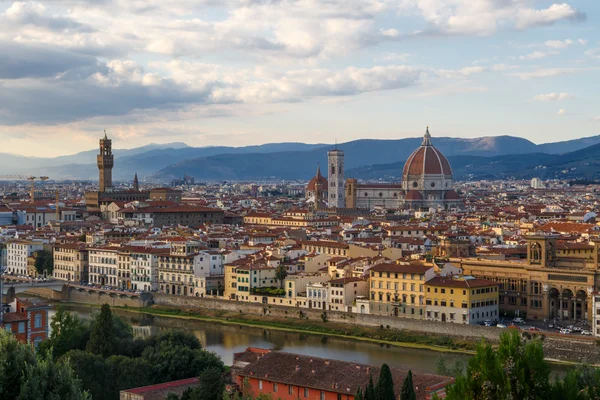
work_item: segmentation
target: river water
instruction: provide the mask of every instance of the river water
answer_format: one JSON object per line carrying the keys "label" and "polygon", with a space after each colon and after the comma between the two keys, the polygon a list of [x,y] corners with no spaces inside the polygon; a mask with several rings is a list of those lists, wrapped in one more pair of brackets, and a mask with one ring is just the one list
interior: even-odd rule
{"label": "river water", "polygon": [[[396,368],[411,369],[418,372],[435,373],[437,360],[442,356],[448,366],[454,365],[455,360],[460,360],[466,365],[470,355],[451,353],[443,353],[430,350],[381,345],[373,343],[302,333],[288,332],[259,328],[230,325],[194,320],[188,320],[128,312],[120,309],[112,311],[133,326],[135,335],[141,337],[174,329],[180,329],[193,333],[200,341],[204,348],[219,355],[227,366],[232,364],[234,353],[243,351],[249,347],[257,347],[278,350],[312,356],[375,365],[380,365],[384,363]],[[65,305],[65,309],[84,318],[90,318],[94,310],[89,308],[70,305]],[[50,314],[55,314],[53,309]]]}

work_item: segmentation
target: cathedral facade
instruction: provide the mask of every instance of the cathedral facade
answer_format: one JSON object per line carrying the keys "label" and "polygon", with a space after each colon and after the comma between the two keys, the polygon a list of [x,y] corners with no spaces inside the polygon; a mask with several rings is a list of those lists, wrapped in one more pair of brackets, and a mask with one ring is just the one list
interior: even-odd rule
{"label": "cathedral facade", "polygon": [[[360,183],[355,179],[351,178],[344,180],[344,152],[337,149],[328,152],[328,208],[354,208],[371,209],[379,207],[392,209],[396,208],[421,209],[448,209],[458,207],[463,203],[453,187],[453,179],[451,166],[445,156],[433,146],[428,128],[427,127],[422,143],[408,158],[404,166],[402,174],[402,182],[398,184]],[[309,182],[310,186],[317,177]]]}

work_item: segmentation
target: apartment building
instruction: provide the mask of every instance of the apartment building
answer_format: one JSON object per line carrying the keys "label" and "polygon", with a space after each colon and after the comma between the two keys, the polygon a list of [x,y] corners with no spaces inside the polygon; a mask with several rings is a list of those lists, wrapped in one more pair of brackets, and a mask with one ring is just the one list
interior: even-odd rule
{"label": "apartment building", "polygon": [[371,302],[370,309],[371,314],[408,317],[419,319],[425,319],[425,283],[435,276],[434,267],[418,263],[404,265],[391,263],[384,263],[373,266],[368,270],[370,279],[370,298]]}
{"label": "apartment building", "polygon": [[73,282],[86,282],[89,278],[89,252],[83,243],[66,243],[62,244],[55,244],[53,247],[53,252],[54,268],[53,275],[55,279]]}
{"label": "apartment building", "polygon": [[477,324],[483,321],[497,319],[498,315],[499,285],[495,282],[483,279],[477,279],[470,276],[438,277],[431,279],[425,283],[426,293],[426,319],[430,320],[463,324]]}
{"label": "apartment building", "polygon": [[41,241],[19,240],[14,240],[7,243],[7,273],[17,275],[27,275],[28,257],[32,256],[37,251],[43,250],[44,245]]}
{"label": "apartment building", "polygon": [[119,254],[121,250],[120,248],[110,247],[89,248],[89,281],[92,283],[104,286],[105,285],[117,287],[119,281],[118,270],[119,270],[118,263]]}

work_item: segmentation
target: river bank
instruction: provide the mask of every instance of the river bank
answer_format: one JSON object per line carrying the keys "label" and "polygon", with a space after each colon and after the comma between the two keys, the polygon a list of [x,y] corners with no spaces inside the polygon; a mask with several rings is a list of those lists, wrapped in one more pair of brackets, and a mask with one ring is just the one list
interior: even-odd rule
{"label": "river bank", "polygon": [[[72,303],[96,306],[108,302],[113,308],[160,316],[260,328],[292,332],[298,332],[379,344],[377,345],[431,350],[440,353],[450,353],[473,354],[478,344],[483,338],[493,344],[497,343],[501,329],[445,323],[435,323],[402,318],[394,318],[293,308],[249,303],[240,303],[215,299],[185,298],[181,296],[156,295],[155,304],[143,307],[141,302],[117,299],[113,297],[84,292],[71,288],[68,292],[68,299],[62,298],[63,303]],[[552,362],[581,363],[600,365],[600,352],[596,340],[583,340],[576,338],[541,335],[547,359]],[[46,292],[32,291],[32,295],[45,297]]]}

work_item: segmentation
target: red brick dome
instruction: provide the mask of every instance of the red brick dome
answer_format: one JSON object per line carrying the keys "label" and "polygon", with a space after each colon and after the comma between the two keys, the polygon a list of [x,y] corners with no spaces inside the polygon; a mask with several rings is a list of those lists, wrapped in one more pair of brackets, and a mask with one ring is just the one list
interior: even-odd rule
{"label": "red brick dome", "polygon": [[427,128],[422,145],[413,152],[408,158],[404,166],[403,173],[403,177],[405,178],[409,175],[452,175],[452,171],[449,163],[444,155],[431,144],[431,137]]}
{"label": "red brick dome", "polygon": [[316,175],[309,182],[307,186],[306,190],[314,192],[318,181],[320,191],[327,191],[328,189],[328,180],[324,177],[322,176],[320,171],[320,167],[318,167]]}

